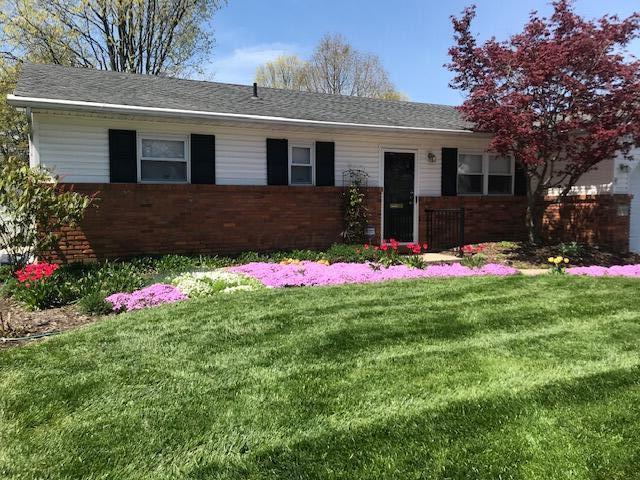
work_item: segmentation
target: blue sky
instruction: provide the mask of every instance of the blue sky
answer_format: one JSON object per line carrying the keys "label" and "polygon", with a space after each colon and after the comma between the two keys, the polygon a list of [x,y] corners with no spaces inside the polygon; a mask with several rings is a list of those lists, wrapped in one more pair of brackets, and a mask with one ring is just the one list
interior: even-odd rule
{"label": "blue sky", "polygon": [[[341,33],[358,49],[379,55],[397,89],[415,101],[450,104],[460,104],[462,96],[448,87],[450,74],[442,65],[448,61],[447,51],[452,42],[452,33],[449,16],[460,13],[465,6],[476,2],[478,14],[474,28],[481,38],[495,37],[502,39],[521,30],[531,9],[546,13],[550,11],[549,2],[537,0],[395,0],[229,0],[228,5],[218,12],[214,20],[216,43],[210,65],[206,66],[206,78],[223,82],[247,84],[252,82],[256,66],[283,54],[296,54],[306,58],[324,33]],[[589,18],[612,12],[624,17],[640,9],[639,0],[577,0],[576,10]],[[632,52],[640,57],[640,40],[632,45]]]}

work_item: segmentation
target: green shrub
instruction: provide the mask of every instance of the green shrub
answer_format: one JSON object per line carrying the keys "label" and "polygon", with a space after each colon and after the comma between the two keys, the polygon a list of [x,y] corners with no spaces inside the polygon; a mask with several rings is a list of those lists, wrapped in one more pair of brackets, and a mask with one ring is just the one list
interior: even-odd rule
{"label": "green shrub", "polygon": [[564,256],[573,257],[580,257],[584,252],[584,247],[579,243],[574,241],[569,243],[561,243],[557,246],[560,253],[564,258]]}
{"label": "green shrub", "polygon": [[166,255],[154,260],[150,261],[156,271],[161,274],[164,273],[186,271],[197,269],[200,265],[198,257],[185,256],[181,255]]}
{"label": "green shrub", "polygon": [[0,284],[3,284],[9,280],[13,277],[13,268],[9,265],[0,265]]}
{"label": "green shrub", "polygon": [[274,262],[279,262],[286,259],[291,259],[303,261],[316,261],[325,259],[326,255],[322,252],[310,250],[293,250],[291,251],[279,252],[275,252],[269,255],[270,260]]}
{"label": "green shrub", "polygon": [[59,281],[69,284],[74,296],[70,301],[75,301],[92,293],[100,291],[106,295],[124,291],[129,292],[140,288],[145,285],[150,269],[142,262],[109,262],[85,265],[81,264],[73,264],[60,268],[57,272]]}
{"label": "green shrub", "polygon": [[9,276],[3,283],[0,289],[0,295],[3,297],[13,297],[14,293],[18,286],[18,283],[14,276]]}
{"label": "green shrub", "polygon": [[369,211],[367,207],[366,194],[366,184],[368,175],[363,171],[350,169],[345,172],[347,185],[342,193],[344,229],[342,236],[347,243],[362,243],[365,239],[365,232],[368,222]]}
{"label": "green shrub", "polygon": [[270,257],[265,254],[252,251],[244,252],[237,257],[236,258],[234,263],[239,264],[244,264],[256,262],[266,262],[270,261]]}
{"label": "green shrub", "polygon": [[419,255],[410,255],[406,256],[401,256],[399,259],[400,262],[409,267],[415,268],[422,269],[426,266],[424,259]]}
{"label": "green shrub", "polygon": [[483,253],[478,253],[473,255],[464,257],[461,261],[460,264],[467,267],[472,268],[480,268],[487,264],[487,258]]}
{"label": "green shrub", "polygon": [[233,259],[229,257],[221,256],[213,255],[215,256],[200,256],[198,260],[199,267],[205,269],[220,268],[234,265],[235,263]]}
{"label": "green shrub", "polygon": [[79,312],[89,315],[105,315],[113,313],[113,305],[105,300],[106,295],[102,292],[93,292],[80,299],[77,304]]}
{"label": "green shrub", "polygon": [[349,263],[361,263],[367,261],[375,261],[379,256],[373,246],[366,247],[362,245],[334,244],[325,252],[325,259],[329,260],[332,263],[338,263],[342,262]]}
{"label": "green shrub", "polygon": [[0,228],[0,249],[7,252],[10,263],[16,270],[25,266],[36,253],[48,250],[54,246],[58,238],[58,233],[62,227],[76,225],[82,218],[85,210],[92,201],[89,197],[62,188],[57,185],[57,179],[44,169],[30,168],[28,164],[15,157],[11,157],[0,163]]}
{"label": "green shrub", "polygon": [[209,256],[166,255],[150,262],[151,267],[159,274],[163,274],[175,272],[182,272],[208,268],[219,268],[233,264],[233,260],[227,257]]}

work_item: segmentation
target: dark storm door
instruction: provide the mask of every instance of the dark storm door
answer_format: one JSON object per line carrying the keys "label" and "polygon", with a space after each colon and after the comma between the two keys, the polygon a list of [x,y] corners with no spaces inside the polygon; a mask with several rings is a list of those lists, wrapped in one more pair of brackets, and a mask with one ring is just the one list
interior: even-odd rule
{"label": "dark storm door", "polygon": [[392,152],[384,152],[384,226],[383,237],[386,241],[392,238],[400,242],[412,242],[414,238],[414,205],[415,201],[414,192],[415,158],[414,153]]}

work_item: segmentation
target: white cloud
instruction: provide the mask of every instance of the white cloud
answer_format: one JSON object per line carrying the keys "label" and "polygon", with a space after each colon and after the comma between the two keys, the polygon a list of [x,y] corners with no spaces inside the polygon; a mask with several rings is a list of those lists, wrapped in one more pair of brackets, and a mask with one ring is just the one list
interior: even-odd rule
{"label": "white cloud", "polygon": [[273,43],[271,44],[263,44],[235,49],[229,54],[214,59],[210,68],[206,68],[210,75],[208,79],[220,82],[243,84],[249,84],[253,82],[255,74],[256,67],[283,55],[299,54],[300,50],[297,46],[289,44],[279,43]]}

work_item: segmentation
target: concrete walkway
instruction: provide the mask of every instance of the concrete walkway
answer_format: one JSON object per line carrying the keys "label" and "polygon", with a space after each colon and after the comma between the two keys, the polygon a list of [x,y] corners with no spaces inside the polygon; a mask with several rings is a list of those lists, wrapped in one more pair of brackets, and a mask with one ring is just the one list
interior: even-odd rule
{"label": "concrete walkway", "polygon": [[425,253],[420,255],[425,263],[456,263],[461,261],[460,257],[449,254],[439,253]]}
{"label": "concrete walkway", "polygon": [[550,273],[548,268],[543,269],[539,268],[537,269],[517,269],[521,272],[520,273],[526,276],[536,276],[546,274]]}
{"label": "concrete walkway", "polygon": [[[428,264],[435,264],[448,263],[448,264],[461,262],[462,258],[454,255],[442,253],[425,253],[421,255],[424,262]],[[544,275],[549,273],[549,268],[531,268],[529,269],[517,269],[522,275],[527,276],[535,276]]]}

